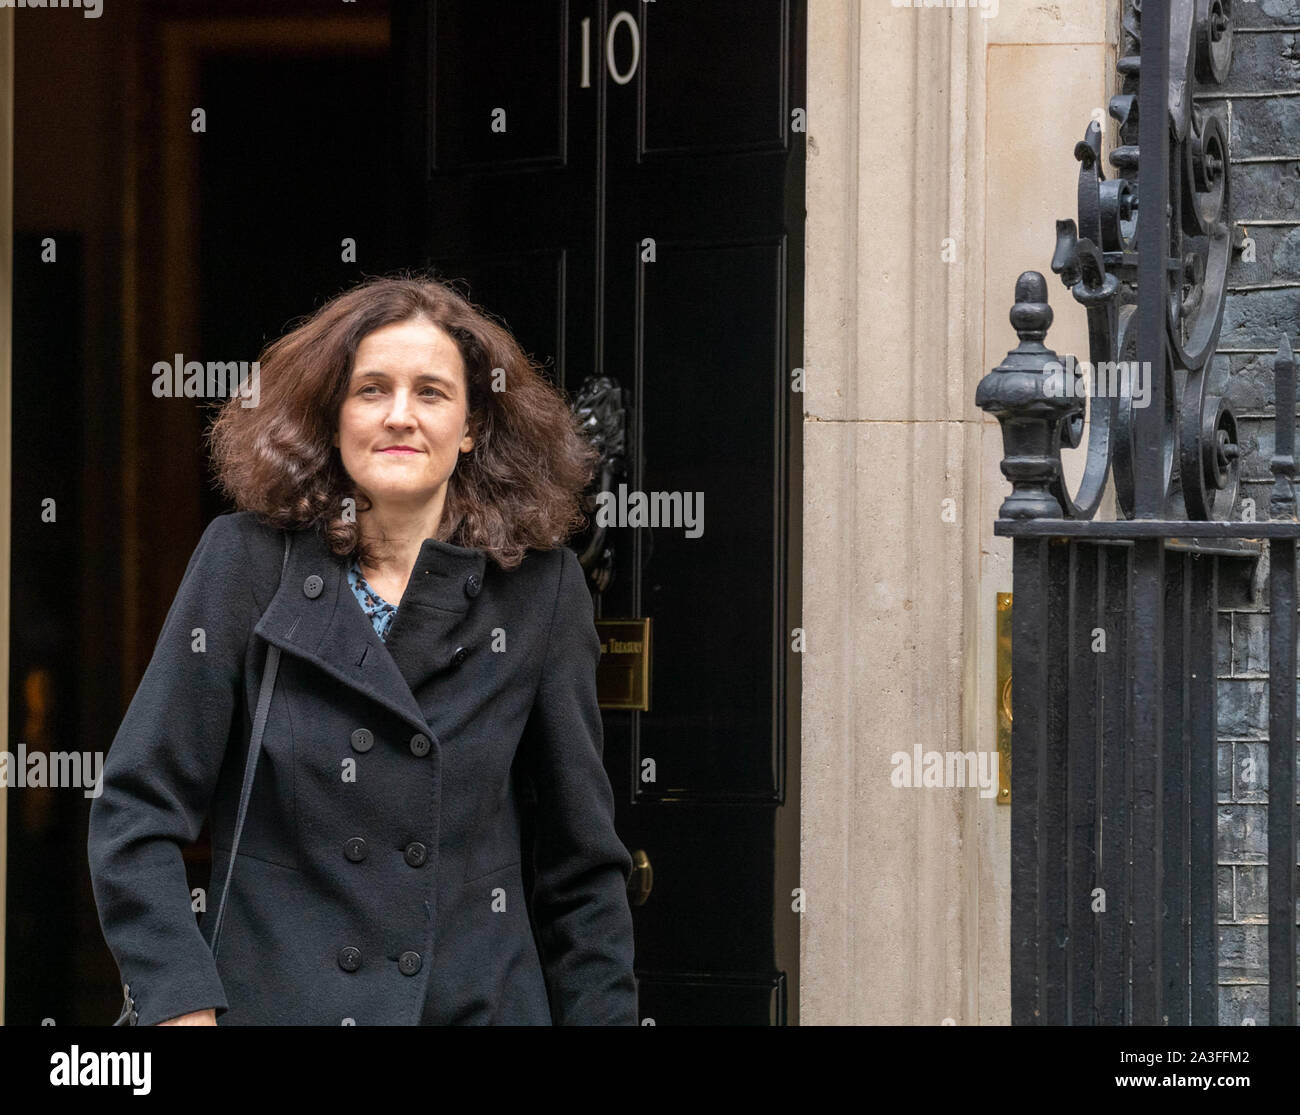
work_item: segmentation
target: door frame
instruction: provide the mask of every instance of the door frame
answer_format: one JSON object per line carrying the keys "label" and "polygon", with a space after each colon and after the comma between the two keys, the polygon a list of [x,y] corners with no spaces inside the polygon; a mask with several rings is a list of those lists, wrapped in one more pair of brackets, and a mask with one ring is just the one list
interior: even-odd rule
{"label": "door frame", "polygon": [[[9,678],[10,654],[11,493],[12,447],[12,283],[13,227],[14,37],[14,10],[0,10],[0,505],[7,509],[0,526],[0,627],[0,677]],[[7,856],[8,786],[0,786],[0,1026],[4,1025],[7,900]],[[3,734],[3,750],[9,751],[9,684],[0,689],[0,730]]]}

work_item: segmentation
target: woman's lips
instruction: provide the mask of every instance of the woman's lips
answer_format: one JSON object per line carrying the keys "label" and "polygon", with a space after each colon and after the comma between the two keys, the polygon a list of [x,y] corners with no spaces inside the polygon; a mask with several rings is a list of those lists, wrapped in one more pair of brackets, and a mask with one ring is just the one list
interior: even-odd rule
{"label": "woman's lips", "polygon": [[378,452],[389,454],[414,454],[421,451],[407,447],[391,447]]}

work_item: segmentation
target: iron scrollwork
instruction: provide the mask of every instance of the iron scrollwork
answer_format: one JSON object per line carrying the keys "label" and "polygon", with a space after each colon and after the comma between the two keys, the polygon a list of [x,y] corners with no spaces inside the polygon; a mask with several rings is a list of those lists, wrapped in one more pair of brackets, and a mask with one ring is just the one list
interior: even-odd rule
{"label": "iron scrollwork", "polygon": [[[1170,135],[1168,168],[1147,167],[1146,174],[1169,173],[1168,212],[1145,217],[1168,221],[1168,317],[1162,366],[1153,370],[1137,367],[1137,237],[1142,218],[1138,132],[1138,84],[1140,80],[1141,0],[1127,0],[1119,64],[1120,88],[1108,109],[1118,126],[1118,142],[1108,158],[1118,177],[1107,178],[1102,169],[1100,124],[1092,120],[1074,151],[1078,164],[1078,219],[1059,220],[1051,268],[1086,311],[1093,385],[1088,401],[1069,359],[1053,391],[1051,381],[1061,364],[1036,335],[1045,298],[1029,271],[1018,282],[1013,322],[1021,332],[1021,344],[980,385],[976,403],[997,416],[1003,425],[1006,475],[1019,474],[1020,490],[1003,506],[1002,517],[1094,518],[1112,475],[1119,515],[1132,519],[1135,509],[1135,408],[1151,390],[1133,392],[1138,374],[1162,376],[1163,502],[1170,519],[1228,519],[1235,503],[1239,479],[1237,426],[1230,407],[1209,386],[1210,366],[1221,328],[1232,251],[1227,124],[1220,112],[1193,102],[1198,82],[1222,83],[1230,69],[1232,41],[1231,0],[1170,0],[1168,107]],[[1086,443],[1084,469],[1077,491],[1071,493],[1062,469],[1062,454]],[[1032,442],[1041,443],[1041,460],[1027,464]],[[1037,360],[1033,387],[1024,378],[1028,364]],[[1052,426],[1030,434],[1035,422]]]}

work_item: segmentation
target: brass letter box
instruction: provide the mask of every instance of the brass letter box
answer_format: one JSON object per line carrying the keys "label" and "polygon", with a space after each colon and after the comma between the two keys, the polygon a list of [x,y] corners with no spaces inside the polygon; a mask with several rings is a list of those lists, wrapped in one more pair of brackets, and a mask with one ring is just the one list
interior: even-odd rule
{"label": "brass letter box", "polygon": [[603,709],[648,711],[650,694],[651,618],[599,619],[595,621],[602,652],[597,671],[598,705]]}

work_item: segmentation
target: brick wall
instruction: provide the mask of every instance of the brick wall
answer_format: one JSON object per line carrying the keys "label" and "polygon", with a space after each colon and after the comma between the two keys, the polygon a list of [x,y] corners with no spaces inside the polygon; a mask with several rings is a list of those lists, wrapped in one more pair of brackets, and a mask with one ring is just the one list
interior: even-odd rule
{"label": "brick wall", "polygon": [[[1236,0],[1233,6],[1236,29],[1232,70],[1222,94],[1207,105],[1221,107],[1226,98],[1230,124],[1232,214],[1238,229],[1253,241],[1253,262],[1246,252],[1234,260],[1215,370],[1236,412],[1245,456],[1241,497],[1254,500],[1257,518],[1266,518],[1272,476],[1268,466],[1273,447],[1272,357],[1281,334],[1288,331],[1295,349],[1300,338],[1300,0]],[[1268,672],[1267,582],[1252,603],[1243,596],[1222,612],[1219,625],[1218,886],[1219,920],[1219,1017],[1223,1025],[1267,1024],[1267,728]]]}

